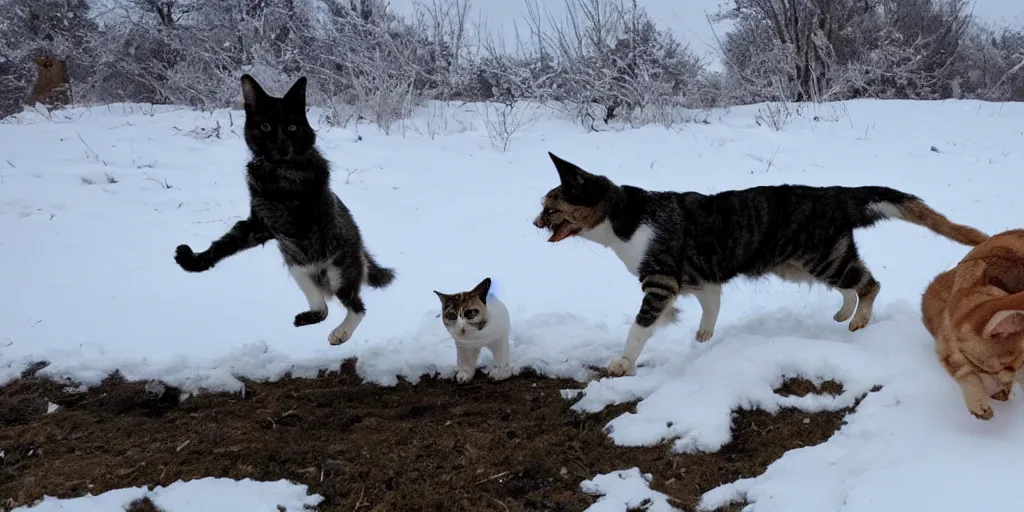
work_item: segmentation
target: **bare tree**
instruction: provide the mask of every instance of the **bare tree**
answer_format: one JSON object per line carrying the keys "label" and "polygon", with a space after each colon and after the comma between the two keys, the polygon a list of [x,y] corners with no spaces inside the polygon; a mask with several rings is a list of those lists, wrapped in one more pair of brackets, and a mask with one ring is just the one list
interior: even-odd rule
{"label": "bare tree", "polygon": [[0,19],[0,117],[16,112],[29,97],[29,90],[35,85],[34,99],[57,104],[61,104],[71,100],[71,80],[85,75],[92,57],[92,40],[99,28],[89,15],[89,6],[85,0],[0,0],[0,12],[5,13]]}
{"label": "bare tree", "polygon": [[472,79],[470,75],[471,66],[469,61],[474,57],[469,38],[468,18],[471,8],[471,0],[421,0],[414,4],[417,16],[417,23],[427,39],[430,51],[429,58],[430,68],[425,72],[432,77],[438,90],[434,96],[440,99],[450,99],[464,92]]}
{"label": "bare tree", "polygon": [[57,105],[70,101],[79,104],[119,101],[181,104],[207,109],[239,105],[238,76],[251,73],[271,90],[283,91],[302,74],[310,79],[309,101],[329,109],[323,121],[339,124],[367,119],[390,133],[425,100],[489,101],[488,126],[516,125],[517,112],[531,110],[539,103],[558,107],[592,131],[610,125],[673,124],[681,109],[766,101],[763,118],[767,124],[782,126],[791,102],[860,98],[978,98],[988,100],[1024,99],[1024,28],[980,26],[970,15],[967,0],[732,0],[715,18],[736,21],[720,42],[725,71],[712,74],[681,41],[646,12],[639,0],[566,0],[563,16],[542,9],[539,0],[525,0],[525,23],[516,23],[516,41],[508,48],[482,25],[472,26],[472,0],[417,0],[412,20],[395,15],[383,0],[0,0],[0,109],[0,115],[16,112],[30,97]]}
{"label": "bare tree", "polygon": [[634,121],[655,109],[665,109],[684,103],[686,93],[704,70],[702,63],[667,31],[659,28],[642,7],[634,0],[627,4],[620,0],[566,0],[566,14],[559,19],[548,13],[543,17],[538,3],[527,0],[529,33],[537,48],[537,58],[543,64],[548,63],[556,71],[550,74],[545,90],[554,91],[551,98],[567,106],[571,115],[588,128],[595,129],[597,122],[608,123],[615,119]]}
{"label": "bare tree", "polygon": [[1006,27],[999,28],[987,27],[976,23],[971,26],[960,48],[961,58],[957,60],[956,83],[962,96],[995,101],[1024,101],[1024,29],[1017,29]]}
{"label": "bare tree", "polygon": [[[818,101],[856,97],[936,98],[952,96],[953,74],[959,54],[959,47],[970,23],[965,0],[733,0],[733,9],[720,12],[716,19],[734,19],[737,23],[736,30],[726,35],[722,48],[726,64],[734,83],[742,84],[740,93],[749,101],[779,100]],[[766,99],[765,92],[778,93],[780,97]]]}
{"label": "bare tree", "polygon": [[[857,47],[865,43],[851,36],[850,28],[864,25],[876,15],[880,0],[734,0],[733,9],[718,13],[717,19],[733,19],[739,22],[740,28],[737,34],[751,41],[755,41],[772,55],[771,59],[757,62],[761,66],[766,64],[790,68],[769,73],[775,75],[788,76],[793,83],[779,88],[792,90],[796,101],[823,100],[829,89],[828,77],[833,69],[857,58]],[[745,59],[749,63],[754,61],[741,53],[750,50],[741,42],[729,41],[727,36],[726,56],[728,65],[740,67]],[[763,69],[734,69],[734,74],[749,81]]]}

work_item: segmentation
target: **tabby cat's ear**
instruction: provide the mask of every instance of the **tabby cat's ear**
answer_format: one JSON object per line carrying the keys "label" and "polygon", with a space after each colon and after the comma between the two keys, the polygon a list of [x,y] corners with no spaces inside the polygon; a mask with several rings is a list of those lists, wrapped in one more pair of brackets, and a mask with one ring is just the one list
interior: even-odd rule
{"label": "tabby cat's ear", "polygon": [[490,289],[491,285],[491,277],[487,277],[476,286],[472,289],[470,293],[477,295],[486,306],[486,299]]}
{"label": "tabby cat's ear", "polygon": [[1024,333],[1024,311],[1016,310],[997,311],[988,321],[983,329],[982,334],[985,338],[999,338]]}
{"label": "tabby cat's ear", "polygon": [[294,108],[305,110],[306,100],[307,78],[303,76],[297,80],[283,97],[283,101]]}
{"label": "tabby cat's ear", "polygon": [[437,295],[443,305],[444,304],[452,297],[448,295],[442,293],[435,290],[432,292]]}
{"label": "tabby cat's ear", "polygon": [[578,166],[555,155],[549,151],[549,155],[557,170],[562,186],[569,189],[578,189],[594,176]]}
{"label": "tabby cat's ear", "polygon": [[263,102],[268,96],[261,86],[257,83],[255,79],[248,74],[244,74],[241,78],[241,84],[245,110],[248,111],[255,110],[261,102]]}

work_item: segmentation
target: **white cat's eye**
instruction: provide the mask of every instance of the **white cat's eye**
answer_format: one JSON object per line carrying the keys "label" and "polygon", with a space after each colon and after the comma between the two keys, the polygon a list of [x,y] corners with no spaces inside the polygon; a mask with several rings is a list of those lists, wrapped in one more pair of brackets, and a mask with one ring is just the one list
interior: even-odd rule
{"label": "white cat's eye", "polygon": [[479,311],[475,309],[471,309],[464,312],[464,316],[467,320],[471,320],[477,316],[478,312]]}
{"label": "white cat's eye", "polygon": [[263,124],[262,122],[261,128],[264,132],[268,132],[271,131],[271,127],[269,123],[264,122]]}
{"label": "white cat's eye", "polygon": [[445,314],[445,318],[450,321],[454,321],[456,318],[456,314],[452,312],[449,312]]}
{"label": "white cat's eye", "polygon": [[293,132],[297,130],[297,126],[295,125],[289,125],[287,128],[288,130]]}

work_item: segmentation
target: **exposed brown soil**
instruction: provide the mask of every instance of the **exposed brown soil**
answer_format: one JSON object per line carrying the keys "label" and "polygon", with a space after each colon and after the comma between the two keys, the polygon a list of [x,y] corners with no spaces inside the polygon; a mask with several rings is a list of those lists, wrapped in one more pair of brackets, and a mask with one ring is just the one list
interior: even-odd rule
{"label": "exposed brown soil", "polygon": [[[848,411],[812,414],[788,409],[773,415],[760,411],[737,411],[732,442],[715,454],[671,454],[668,447],[616,448],[602,430],[606,423],[634,405],[615,406],[596,414],[582,415],[569,410],[571,403],[560,396],[561,389],[582,387],[577,382],[542,378],[528,372],[496,384],[480,373],[469,386],[432,378],[388,388],[361,383],[350,360],[338,370],[313,379],[286,378],[274,383],[247,382],[245,394],[201,394],[179,402],[172,390],[159,400],[144,392],[144,383],[127,382],[115,375],[88,392],[67,392],[64,385],[27,375],[0,391],[0,504],[30,504],[45,495],[71,497],[131,486],[160,485],[207,476],[294,481],[325,497],[319,511],[581,511],[597,499],[580,492],[579,483],[597,474],[636,466],[654,476],[652,487],[671,496],[683,510],[692,510],[703,492],[738,478],[756,476],[787,450],[821,443],[837,430]],[[782,394],[841,393],[841,386],[831,381],[819,388],[807,381],[791,379],[778,391]],[[46,414],[47,401],[61,405],[54,414]],[[137,503],[132,510],[154,510],[151,503]]]}

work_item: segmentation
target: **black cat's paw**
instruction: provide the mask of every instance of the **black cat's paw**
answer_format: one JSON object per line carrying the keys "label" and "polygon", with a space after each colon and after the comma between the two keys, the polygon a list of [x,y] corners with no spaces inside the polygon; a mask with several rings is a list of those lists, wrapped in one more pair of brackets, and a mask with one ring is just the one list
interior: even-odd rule
{"label": "black cat's paw", "polygon": [[321,322],[326,319],[328,315],[328,311],[323,311],[309,310],[295,315],[294,322],[295,327],[298,327],[316,324]]}
{"label": "black cat's paw", "polygon": [[204,259],[195,254],[191,247],[186,244],[177,246],[175,253],[175,260],[179,265],[183,269],[190,272],[201,272],[207,270],[213,266]]}

